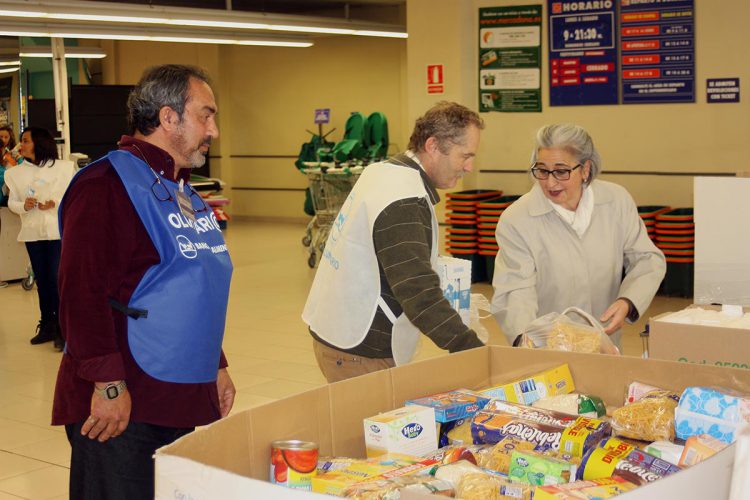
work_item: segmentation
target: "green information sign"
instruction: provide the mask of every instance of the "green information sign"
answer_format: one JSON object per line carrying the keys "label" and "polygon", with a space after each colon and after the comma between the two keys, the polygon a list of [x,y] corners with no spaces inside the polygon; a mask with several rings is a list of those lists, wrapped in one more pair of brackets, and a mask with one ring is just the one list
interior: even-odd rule
{"label": "green information sign", "polygon": [[541,23],[542,9],[541,5],[479,8],[479,111],[484,112],[494,111],[507,112],[541,112]]}

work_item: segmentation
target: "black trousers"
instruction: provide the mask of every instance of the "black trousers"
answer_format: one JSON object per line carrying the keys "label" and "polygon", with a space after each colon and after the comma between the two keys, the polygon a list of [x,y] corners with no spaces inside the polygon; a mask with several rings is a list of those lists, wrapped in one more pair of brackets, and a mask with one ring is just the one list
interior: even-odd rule
{"label": "black trousers", "polygon": [[37,285],[41,318],[43,322],[56,321],[59,307],[59,298],[57,282],[61,251],[61,240],[41,240],[32,242],[26,242],[26,247],[31,263]]}
{"label": "black trousers", "polygon": [[83,422],[64,426],[72,449],[69,491],[69,500],[152,500],[154,496],[154,462],[152,457],[156,449],[171,443],[180,437],[191,432],[194,428],[171,428],[142,423],[130,422],[124,433],[103,443],[80,434]]}

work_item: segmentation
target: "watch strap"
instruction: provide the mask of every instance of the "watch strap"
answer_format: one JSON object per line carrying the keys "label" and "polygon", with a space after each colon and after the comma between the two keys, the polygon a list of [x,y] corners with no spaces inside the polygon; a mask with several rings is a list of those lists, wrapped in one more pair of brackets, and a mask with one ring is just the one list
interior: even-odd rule
{"label": "watch strap", "polygon": [[113,400],[117,398],[127,387],[127,386],[124,380],[117,383],[111,383],[107,384],[104,388],[98,388],[94,384],[94,390],[96,394],[105,399],[109,400]]}

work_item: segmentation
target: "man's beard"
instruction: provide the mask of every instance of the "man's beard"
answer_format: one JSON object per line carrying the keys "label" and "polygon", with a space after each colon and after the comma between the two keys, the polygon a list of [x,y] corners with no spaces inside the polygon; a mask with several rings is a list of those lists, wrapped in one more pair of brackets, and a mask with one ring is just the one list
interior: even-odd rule
{"label": "man's beard", "polygon": [[186,165],[180,166],[180,168],[189,168],[194,169],[202,167],[206,162],[207,152],[205,153],[201,152],[199,148],[203,146],[204,144],[210,146],[211,142],[211,137],[204,137],[196,149],[188,146],[183,135],[179,134],[176,137],[174,147],[186,161]]}

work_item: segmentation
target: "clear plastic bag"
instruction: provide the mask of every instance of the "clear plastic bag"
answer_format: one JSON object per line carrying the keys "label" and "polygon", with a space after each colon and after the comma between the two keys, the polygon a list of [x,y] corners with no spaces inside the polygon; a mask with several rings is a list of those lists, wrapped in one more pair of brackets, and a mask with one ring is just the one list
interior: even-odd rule
{"label": "clear plastic bag", "polygon": [[[588,313],[576,307],[571,307],[560,313],[553,312],[536,319],[523,332],[520,345],[526,347],[588,353],[620,354],[619,350],[610,339],[599,322]],[[586,323],[579,322],[572,319],[573,313],[583,319]]]}

